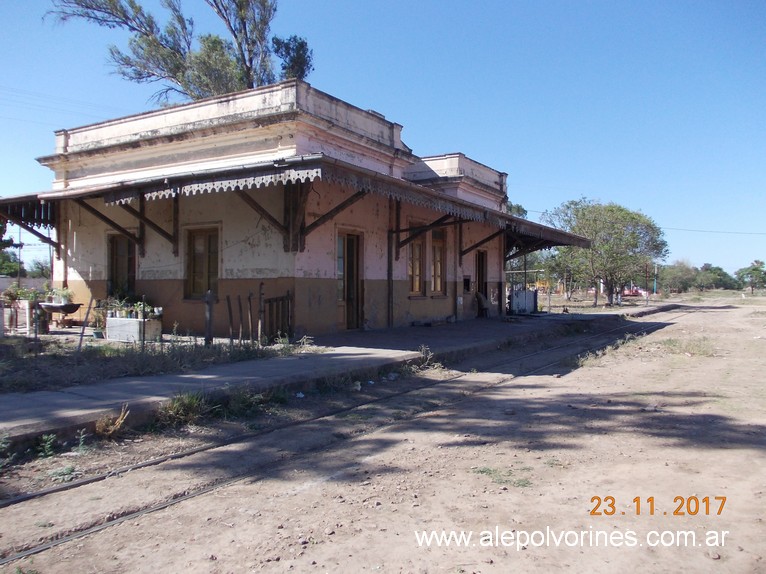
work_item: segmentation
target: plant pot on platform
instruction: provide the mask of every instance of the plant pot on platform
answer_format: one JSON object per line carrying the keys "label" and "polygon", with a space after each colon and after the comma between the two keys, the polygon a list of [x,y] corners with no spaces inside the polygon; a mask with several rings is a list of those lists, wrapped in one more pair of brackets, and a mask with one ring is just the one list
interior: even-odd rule
{"label": "plant pot on platform", "polygon": [[106,338],[111,341],[132,342],[142,342],[142,328],[143,330],[143,341],[160,341],[162,333],[162,325],[160,320],[154,319],[149,319],[143,320],[135,318],[130,318],[108,317],[106,320]]}

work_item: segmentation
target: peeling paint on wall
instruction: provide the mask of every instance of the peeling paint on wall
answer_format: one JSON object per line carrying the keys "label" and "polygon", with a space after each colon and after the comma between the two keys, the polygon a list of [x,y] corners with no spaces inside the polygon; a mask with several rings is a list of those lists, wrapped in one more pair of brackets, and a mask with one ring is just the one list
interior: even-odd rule
{"label": "peeling paint on wall", "polygon": [[[115,183],[141,193],[143,181],[182,174],[190,178],[224,168],[249,169],[256,162],[278,160],[289,165],[298,155],[324,153],[328,164],[336,159],[387,176],[403,178],[406,169],[419,162],[410,172],[413,181],[425,181],[440,169],[445,174],[437,192],[491,207],[504,195],[504,175],[458,154],[420,160],[401,142],[399,125],[323,93],[302,82],[285,82],[250,92],[72,130],[65,137],[57,133],[57,155],[42,160],[56,172],[54,187],[76,192],[94,184]],[[315,333],[345,328],[343,303],[338,301],[338,236],[358,235],[360,279],[364,299],[361,311],[365,327],[382,328],[388,323],[390,294],[393,301],[392,317],[395,325],[450,316],[471,316],[473,296],[463,292],[463,275],[475,276],[475,250],[460,259],[459,252],[491,235],[496,229],[491,224],[465,223],[460,245],[457,226],[442,227],[445,243],[445,292],[431,293],[432,233],[423,234],[426,297],[409,297],[407,247],[395,261],[389,246],[392,201],[388,197],[371,192],[312,231],[305,239],[305,251],[285,252],[283,232],[234,192],[223,191],[178,197],[178,221],[174,221],[174,201],[167,196],[145,201],[145,216],[169,233],[179,227],[178,254],[174,255],[172,242],[144,224],[144,255],[137,257],[136,280],[142,290],[166,306],[170,320],[182,319],[197,329],[204,314],[198,301],[183,299],[189,258],[188,231],[210,227],[219,231],[219,292],[229,294],[246,293],[263,280],[269,296],[294,293],[296,326]],[[65,278],[64,266],[68,264],[68,278],[101,295],[105,293],[109,270],[108,236],[119,232],[70,201],[62,203],[62,244],[66,245],[64,261],[54,263],[54,277]],[[326,181],[313,180],[306,201],[306,226],[327,214],[358,191]],[[284,187],[280,184],[244,191],[278,222],[285,221]],[[98,197],[87,201],[118,225],[136,234],[142,226],[131,213]],[[487,284],[502,282],[502,240],[487,242]],[[445,214],[427,206],[402,203],[402,222],[434,222]],[[458,297],[465,299],[459,309]]]}

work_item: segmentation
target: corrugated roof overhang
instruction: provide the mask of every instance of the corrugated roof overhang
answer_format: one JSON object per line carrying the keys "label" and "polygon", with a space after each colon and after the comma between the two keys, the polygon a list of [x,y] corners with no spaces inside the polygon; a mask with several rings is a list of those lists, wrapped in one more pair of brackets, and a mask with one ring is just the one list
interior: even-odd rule
{"label": "corrugated roof overhang", "polygon": [[207,193],[254,189],[275,185],[301,182],[310,183],[319,180],[337,184],[354,190],[371,192],[411,204],[423,206],[461,219],[486,223],[498,228],[505,228],[511,239],[536,241],[543,248],[561,245],[591,246],[585,238],[455,198],[448,197],[433,189],[357,166],[322,154],[313,154],[238,166],[207,170],[164,178],[152,178],[70,190],[45,192],[21,197],[0,198],[0,212],[13,213],[32,226],[51,226],[55,224],[55,203],[69,199],[82,199],[102,197],[107,204],[129,203],[141,195],[150,200]]}

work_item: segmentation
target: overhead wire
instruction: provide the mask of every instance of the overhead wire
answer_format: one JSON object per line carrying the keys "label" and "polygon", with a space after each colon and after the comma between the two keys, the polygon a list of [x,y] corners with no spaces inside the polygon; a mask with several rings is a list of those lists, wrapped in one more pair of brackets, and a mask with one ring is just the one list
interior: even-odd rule
{"label": "overhead wire", "polygon": [[[73,112],[71,108],[83,108],[88,111],[101,110],[105,113],[125,113],[126,109],[120,107],[99,102],[89,101],[63,97],[58,94],[50,94],[21,89],[0,85],[0,101],[4,100],[9,101],[15,105],[30,106],[57,111]],[[39,100],[44,103],[35,103],[29,100]]]}
{"label": "overhead wire", "polygon": [[[55,111],[73,113],[98,119],[104,119],[103,115],[84,112],[73,108],[84,108],[88,110],[100,109],[107,113],[125,113],[125,110],[111,105],[63,97],[57,94],[53,96],[49,94],[0,85],[0,103],[6,101],[11,103],[16,107],[24,107],[31,109]],[[679,228],[675,227],[657,226],[664,231],[675,231],[695,233],[754,236],[766,236],[766,232]],[[50,126],[55,125],[50,122],[44,122],[27,118],[19,118],[4,116],[0,116],[0,119]],[[528,209],[527,213],[544,214],[546,211]],[[43,100],[45,103],[31,103],[28,98]],[[69,108],[51,105],[51,101],[71,107]]]}
{"label": "overhead wire", "polygon": [[[670,227],[658,225],[657,227],[664,231],[677,231],[698,233],[721,234],[741,235],[762,236],[766,236],[766,232],[742,231],[719,230],[703,229],[694,229]],[[528,213],[544,214],[547,211],[542,211],[527,209]]]}

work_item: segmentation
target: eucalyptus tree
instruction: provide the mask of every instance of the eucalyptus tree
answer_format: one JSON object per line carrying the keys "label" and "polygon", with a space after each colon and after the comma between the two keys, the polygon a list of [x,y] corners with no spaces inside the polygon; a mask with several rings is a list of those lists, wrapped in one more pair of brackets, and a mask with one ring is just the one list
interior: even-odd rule
{"label": "eucalyptus tree", "polygon": [[126,30],[130,35],[127,52],[115,45],[109,46],[109,57],[118,74],[127,80],[139,83],[159,82],[163,86],[153,97],[159,102],[167,102],[172,94],[194,100],[238,91],[272,83],[278,78],[274,71],[273,55],[282,61],[280,79],[291,78],[304,79],[313,69],[313,52],[303,38],[292,36],[286,39],[270,36],[270,25],[277,12],[277,0],[203,0],[223,23],[230,39],[225,39],[215,34],[196,35],[194,21],[182,13],[181,0],[159,0],[167,16],[164,26],[137,0],[51,0],[53,8],[47,13],[62,23],[77,18],[106,28]]}

